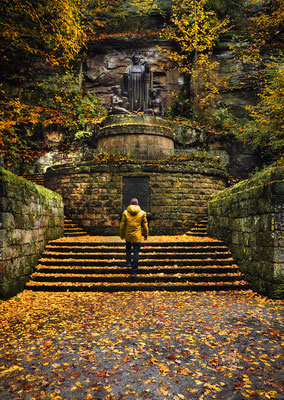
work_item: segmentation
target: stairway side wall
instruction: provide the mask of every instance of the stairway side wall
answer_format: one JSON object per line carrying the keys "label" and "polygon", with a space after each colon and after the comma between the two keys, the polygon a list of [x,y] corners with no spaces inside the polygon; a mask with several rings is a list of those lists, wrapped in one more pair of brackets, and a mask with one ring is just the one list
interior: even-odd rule
{"label": "stairway side wall", "polygon": [[65,208],[65,214],[90,234],[99,235],[118,235],[123,203],[123,178],[138,176],[149,177],[150,201],[150,211],[152,215],[150,222],[150,235],[167,235],[185,233],[197,220],[201,220],[207,213],[207,203],[211,195],[226,187],[226,174],[220,170],[200,167],[193,168],[183,165],[173,166],[147,162],[101,164],[95,163],[81,163],[58,166],[53,167],[46,172],[45,177],[46,186],[62,195]]}
{"label": "stairway side wall", "polygon": [[17,294],[23,290],[25,284],[33,270],[48,241],[63,236],[64,232],[63,230],[64,218],[63,204],[61,196],[49,190],[34,184],[7,171],[2,168],[0,168],[0,241],[0,298],[5,299]]}
{"label": "stairway side wall", "polygon": [[208,210],[208,234],[224,241],[230,249],[240,268],[250,282],[254,290],[273,298],[282,298],[284,291],[284,167],[277,167],[258,174],[252,178],[244,181],[215,195],[209,203]]}

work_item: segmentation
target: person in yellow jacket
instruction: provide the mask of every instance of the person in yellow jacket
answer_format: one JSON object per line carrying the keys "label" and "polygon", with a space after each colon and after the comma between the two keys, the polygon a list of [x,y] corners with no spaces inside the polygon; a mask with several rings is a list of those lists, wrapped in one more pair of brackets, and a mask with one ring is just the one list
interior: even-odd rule
{"label": "person in yellow jacket", "polygon": [[[127,208],[123,213],[120,225],[120,235],[121,239],[125,239],[126,243],[126,267],[132,268],[131,275],[133,277],[135,277],[137,272],[138,266],[140,249],[141,245],[142,235],[146,241],[148,237],[149,231],[148,224],[145,212],[141,210],[137,199],[133,198]],[[132,248],[133,250],[133,259],[132,256]]]}

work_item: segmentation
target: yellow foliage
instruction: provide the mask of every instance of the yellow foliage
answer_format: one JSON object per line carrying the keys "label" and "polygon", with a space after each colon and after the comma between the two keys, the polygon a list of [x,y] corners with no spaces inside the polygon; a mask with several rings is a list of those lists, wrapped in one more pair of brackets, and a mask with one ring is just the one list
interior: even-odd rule
{"label": "yellow foliage", "polygon": [[171,24],[161,31],[161,36],[175,41],[178,47],[176,51],[164,49],[159,49],[168,53],[168,57],[175,62],[179,71],[186,74],[190,74],[192,78],[195,100],[196,109],[203,109],[209,106],[216,97],[218,90],[218,86],[222,83],[214,71],[215,71],[219,64],[211,59],[212,50],[218,39],[220,34],[228,29],[228,20],[219,21],[216,15],[213,11],[206,9],[207,0],[173,0],[173,10],[171,18]]}

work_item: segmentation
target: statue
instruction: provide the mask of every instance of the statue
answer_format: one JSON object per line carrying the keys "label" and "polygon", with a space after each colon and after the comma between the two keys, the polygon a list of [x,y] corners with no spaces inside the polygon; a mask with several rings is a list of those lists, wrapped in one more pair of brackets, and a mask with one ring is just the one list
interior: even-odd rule
{"label": "statue", "polygon": [[127,106],[126,104],[124,108],[124,101],[119,92],[119,89],[115,86],[113,87],[112,88],[113,93],[111,96],[111,107],[110,114],[129,114],[131,113],[127,110]]}
{"label": "statue", "polygon": [[163,107],[161,96],[161,89],[159,88],[155,91],[151,91],[150,94],[150,106],[149,113],[150,113],[156,116],[163,116],[164,112]]}
{"label": "statue", "polygon": [[139,56],[135,55],[132,58],[133,65],[129,66],[126,70],[122,77],[121,84],[122,95],[128,97],[129,103],[129,112],[144,112],[149,106],[149,92],[152,86],[151,71],[150,64],[146,62],[143,66],[139,64],[140,60]]}

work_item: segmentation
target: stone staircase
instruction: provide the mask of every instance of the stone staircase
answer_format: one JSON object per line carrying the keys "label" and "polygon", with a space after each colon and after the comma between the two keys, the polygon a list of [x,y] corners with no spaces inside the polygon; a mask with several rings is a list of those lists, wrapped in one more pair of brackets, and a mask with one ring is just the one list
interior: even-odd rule
{"label": "stone staircase", "polygon": [[146,291],[164,290],[164,291],[247,290],[249,286],[232,258],[230,253],[221,241],[169,242],[144,242],[141,249],[139,267],[136,278],[131,278],[130,269],[125,267],[125,244],[121,242],[84,242],[84,238],[69,239],[70,241],[55,240],[49,243],[37,268],[37,272],[33,273],[30,280],[26,285],[26,289],[36,291],[92,291],[96,292],[135,291],[139,290]]}
{"label": "stone staircase", "polygon": [[23,178],[24,178],[31,182],[39,185],[44,186],[44,175],[43,173],[39,173],[29,174],[25,173],[24,175],[23,173]]}
{"label": "stone staircase", "polygon": [[204,237],[207,236],[207,228],[208,218],[204,218],[203,220],[198,223],[195,224],[195,225],[190,231],[186,232],[187,235],[194,236]]}
{"label": "stone staircase", "polygon": [[71,220],[65,217],[64,220],[64,236],[69,237],[74,237],[87,236],[87,233],[81,228],[77,225]]}

